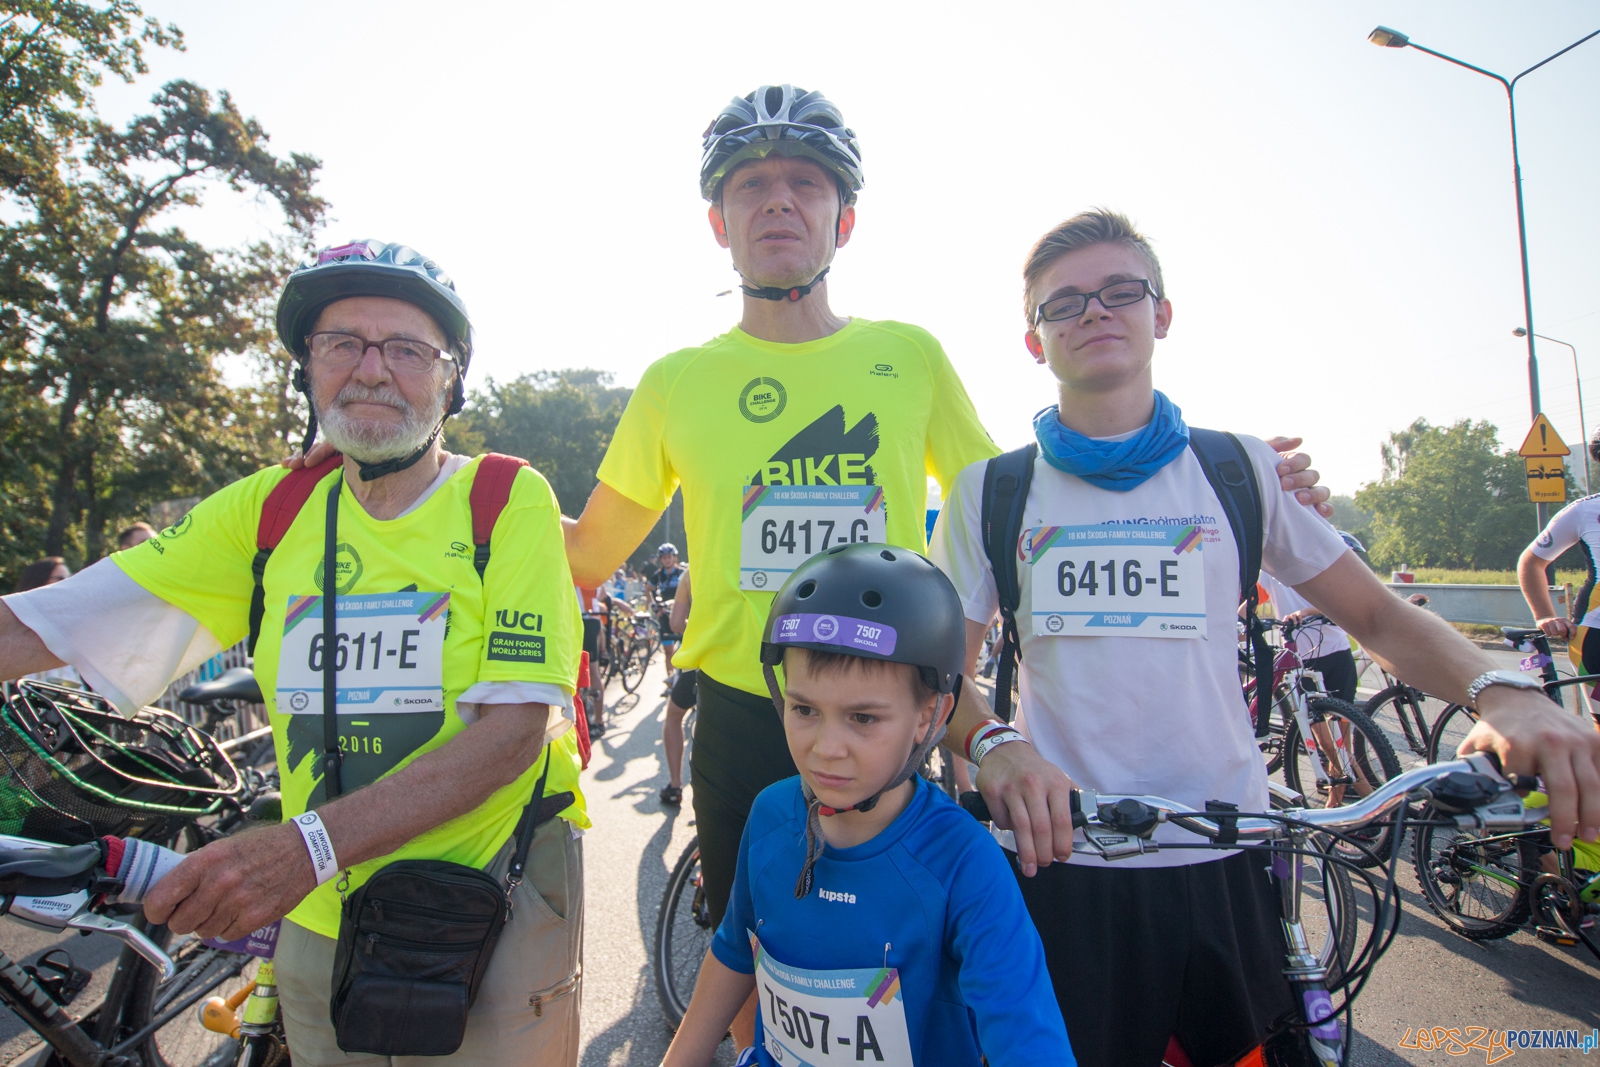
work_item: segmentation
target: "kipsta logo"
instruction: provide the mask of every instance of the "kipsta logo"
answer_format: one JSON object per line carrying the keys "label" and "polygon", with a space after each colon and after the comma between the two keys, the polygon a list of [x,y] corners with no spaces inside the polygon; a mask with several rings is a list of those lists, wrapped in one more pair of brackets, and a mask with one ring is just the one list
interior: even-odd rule
{"label": "kipsta logo", "polygon": [[739,394],[739,410],[746,419],[754,423],[761,424],[773,421],[783,412],[787,403],[786,388],[774,378],[759,377],[749,382]]}
{"label": "kipsta logo", "polygon": [[875,365],[868,373],[873,376],[891,378],[898,378],[899,376],[891,364],[881,363]]}
{"label": "kipsta logo", "polygon": [[817,617],[813,624],[813,634],[819,641],[830,641],[838,632],[838,622],[834,617],[827,615]]}

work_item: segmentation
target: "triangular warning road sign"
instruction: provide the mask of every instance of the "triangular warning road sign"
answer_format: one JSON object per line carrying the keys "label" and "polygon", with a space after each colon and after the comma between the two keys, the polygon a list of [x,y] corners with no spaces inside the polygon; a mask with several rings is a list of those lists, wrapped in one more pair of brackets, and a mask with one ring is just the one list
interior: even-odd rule
{"label": "triangular warning road sign", "polygon": [[1566,456],[1571,454],[1571,450],[1564,442],[1546,416],[1541,412],[1536,418],[1518,452],[1521,457],[1556,456]]}

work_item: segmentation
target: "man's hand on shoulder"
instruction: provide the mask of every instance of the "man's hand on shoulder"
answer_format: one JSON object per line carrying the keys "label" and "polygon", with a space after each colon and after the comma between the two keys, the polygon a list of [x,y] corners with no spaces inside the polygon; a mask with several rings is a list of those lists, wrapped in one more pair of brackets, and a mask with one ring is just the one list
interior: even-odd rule
{"label": "man's hand on shoulder", "polygon": [[335,450],[327,441],[317,441],[308,453],[292,455],[282,460],[280,465],[288,469],[293,470],[308,466],[315,466],[323,461],[333,454]]}
{"label": "man's hand on shoulder", "polygon": [[984,756],[975,783],[988,806],[996,826],[1014,831],[1018,860],[1025,876],[1032,877],[1040,866],[1068,859],[1072,851],[1071,793],[1075,785],[1067,774],[1043,758],[1031,743],[1013,742],[996,746]]}
{"label": "man's hand on shoulder", "polygon": [[191,854],[156,885],[144,902],[145,915],[152,923],[164,923],[176,934],[196,932],[202,936],[234,941],[287,914],[317,886],[314,871],[298,829],[287,824],[246,832],[214,842]]}
{"label": "man's hand on shoulder", "polygon": [[1458,747],[1458,756],[1492,750],[1506,771],[1524,775],[1539,774],[1549,799],[1552,841],[1557,849],[1569,848],[1575,835],[1593,843],[1600,835],[1600,736],[1588,718],[1562,708],[1539,693],[1493,685],[1479,694],[1480,720]]}
{"label": "man's hand on shoulder", "polygon": [[1330,489],[1318,485],[1320,473],[1310,467],[1311,457],[1307,454],[1294,451],[1302,444],[1303,438],[1280,436],[1266,439],[1266,444],[1284,457],[1277,467],[1282,490],[1293,493],[1301,504],[1314,507],[1325,518],[1333,518],[1333,507],[1327,503],[1331,496]]}

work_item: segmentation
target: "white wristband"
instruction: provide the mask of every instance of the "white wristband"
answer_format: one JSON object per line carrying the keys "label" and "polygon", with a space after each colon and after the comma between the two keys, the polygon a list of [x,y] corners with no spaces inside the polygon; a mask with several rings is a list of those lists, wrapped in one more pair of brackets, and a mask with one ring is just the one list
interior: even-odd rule
{"label": "white wristband", "polygon": [[302,836],[310,856],[319,886],[334,878],[339,872],[339,866],[328,832],[319,815],[314,811],[307,811],[292,820]]}
{"label": "white wristband", "polygon": [[1027,739],[1017,730],[1008,726],[990,730],[976,741],[972,747],[972,762],[980,766],[985,755],[994,748],[1009,742],[1022,742],[1027,743]]}

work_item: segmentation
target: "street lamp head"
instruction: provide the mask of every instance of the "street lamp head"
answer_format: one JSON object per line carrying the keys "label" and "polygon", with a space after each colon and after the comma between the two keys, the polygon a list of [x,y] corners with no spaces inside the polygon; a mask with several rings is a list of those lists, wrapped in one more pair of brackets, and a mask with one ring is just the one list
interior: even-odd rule
{"label": "street lamp head", "polygon": [[1513,334],[1515,337],[1522,338],[1527,336],[1527,330],[1523,327],[1520,326],[1513,329]]}
{"label": "street lamp head", "polygon": [[1380,25],[1368,34],[1368,40],[1375,45],[1392,48],[1403,48],[1409,45],[1409,39],[1407,35],[1387,27]]}

